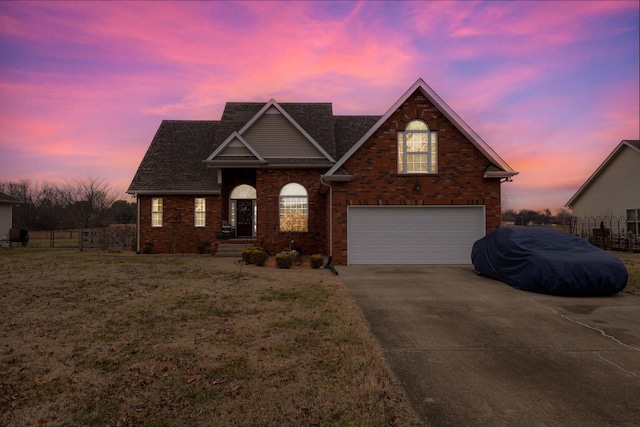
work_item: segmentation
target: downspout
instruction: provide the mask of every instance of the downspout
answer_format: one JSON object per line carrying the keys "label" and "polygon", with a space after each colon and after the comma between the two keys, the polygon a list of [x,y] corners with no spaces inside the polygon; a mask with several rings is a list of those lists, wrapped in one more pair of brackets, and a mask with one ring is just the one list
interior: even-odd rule
{"label": "downspout", "polygon": [[329,256],[325,268],[331,269],[334,275],[339,275],[335,268],[332,264],[333,250],[333,223],[332,219],[333,215],[332,190],[332,186],[323,181],[325,179],[321,176],[320,178],[321,184],[329,188]]}
{"label": "downspout", "polygon": [[140,209],[140,199],[137,193],[136,196],[137,213],[136,226],[136,253],[140,255],[140,216],[141,218]]}
{"label": "downspout", "polygon": [[324,179],[321,175],[320,180],[321,184],[329,188],[329,255],[332,259],[333,251],[333,240],[332,236],[333,232],[332,219],[333,215],[332,214],[333,207],[332,202],[332,186],[324,181]]}

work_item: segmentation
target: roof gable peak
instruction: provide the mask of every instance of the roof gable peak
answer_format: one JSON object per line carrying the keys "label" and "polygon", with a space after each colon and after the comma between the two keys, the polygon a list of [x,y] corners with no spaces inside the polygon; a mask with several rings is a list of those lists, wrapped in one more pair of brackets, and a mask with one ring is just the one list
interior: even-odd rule
{"label": "roof gable peak", "polygon": [[[272,98],[244,125],[236,133],[241,136],[245,135],[263,116],[273,114],[277,111],[281,115],[308,141],[314,146],[316,150],[320,152],[322,156],[332,163],[336,161],[307,131],[274,99]],[[226,144],[230,137],[225,140]]]}
{"label": "roof gable peak", "polygon": [[[363,135],[359,141],[336,163],[332,169],[327,172],[327,175],[331,175],[341,168],[344,163],[363,145],[365,141],[377,131],[383,123],[387,121],[392,114],[402,106],[417,90],[434,104],[443,115],[464,135],[493,163],[502,170],[501,174],[508,178],[518,174],[477,134],[472,130],[470,126],[455,113],[435,92],[431,87],[426,84],[422,78],[419,78],[387,111],[369,131]],[[498,177],[496,173],[493,174]]]}
{"label": "roof gable peak", "polygon": [[581,186],[565,205],[565,207],[572,208],[587,190],[620,154],[626,147],[634,151],[640,153],[640,140],[622,140],[613,150]]}
{"label": "roof gable peak", "polygon": [[233,143],[238,142],[250,153],[249,157],[253,157],[253,160],[264,163],[265,161],[263,157],[237,132],[233,132],[216,150],[205,159],[205,162],[210,162],[214,160],[218,157],[224,156],[224,153]]}

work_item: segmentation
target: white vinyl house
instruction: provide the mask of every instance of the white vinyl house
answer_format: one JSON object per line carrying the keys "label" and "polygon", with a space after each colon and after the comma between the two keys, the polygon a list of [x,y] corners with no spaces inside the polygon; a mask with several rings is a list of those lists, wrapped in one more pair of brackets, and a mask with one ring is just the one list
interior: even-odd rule
{"label": "white vinyl house", "polygon": [[12,227],[12,220],[13,218],[12,213],[13,205],[16,204],[21,203],[20,201],[14,198],[3,193],[0,193],[0,245],[3,245],[10,240],[10,231]]}
{"label": "white vinyl house", "polygon": [[625,225],[627,233],[631,232],[638,236],[640,229],[640,140],[623,140],[611,153],[570,199],[565,206],[571,209],[574,218],[625,218],[621,222]]}

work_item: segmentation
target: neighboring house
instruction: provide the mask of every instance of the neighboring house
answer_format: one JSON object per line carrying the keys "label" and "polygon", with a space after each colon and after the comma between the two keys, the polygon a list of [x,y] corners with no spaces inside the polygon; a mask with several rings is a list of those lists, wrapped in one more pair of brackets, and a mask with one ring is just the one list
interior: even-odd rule
{"label": "neighboring house", "polygon": [[[638,235],[640,231],[640,140],[623,140],[618,145],[564,206],[572,209],[572,217],[585,220],[592,218],[598,223],[595,227],[603,220],[608,229],[613,222],[613,227],[620,228],[620,234],[631,233]],[[593,224],[588,226],[594,228]],[[619,231],[615,229],[614,234]]]}
{"label": "neighboring house", "polygon": [[12,215],[13,205],[21,203],[20,201],[10,196],[0,192],[0,244],[4,244],[4,242],[8,242],[10,239],[10,231],[12,227]]}
{"label": "neighboring house", "polygon": [[236,237],[249,238],[272,253],[298,247],[304,255],[318,253],[332,256],[334,264],[408,264],[469,263],[473,242],[501,224],[501,183],[518,174],[484,142],[423,80],[419,79],[381,116],[334,116],[331,103],[279,103],[274,100],[264,103],[227,103],[220,121],[163,121],[158,130],[128,190],[138,198],[138,251],[151,244],[154,253],[179,252],[196,252],[198,247],[211,246],[214,253],[219,242],[215,235],[228,225]]}

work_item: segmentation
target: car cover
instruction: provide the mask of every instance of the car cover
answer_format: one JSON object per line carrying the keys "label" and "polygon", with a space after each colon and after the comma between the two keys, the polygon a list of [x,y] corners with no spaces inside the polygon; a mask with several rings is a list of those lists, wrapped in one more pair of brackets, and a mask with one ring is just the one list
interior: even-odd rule
{"label": "car cover", "polygon": [[471,258],[475,269],[478,274],[500,280],[517,289],[539,293],[570,296],[595,296],[615,294],[627,285],[628,275],[625,265],[616,257],[592,245],[586,240],[553,228],[539,226],[535,227],[500,227],[475,242],[472,248]]}

